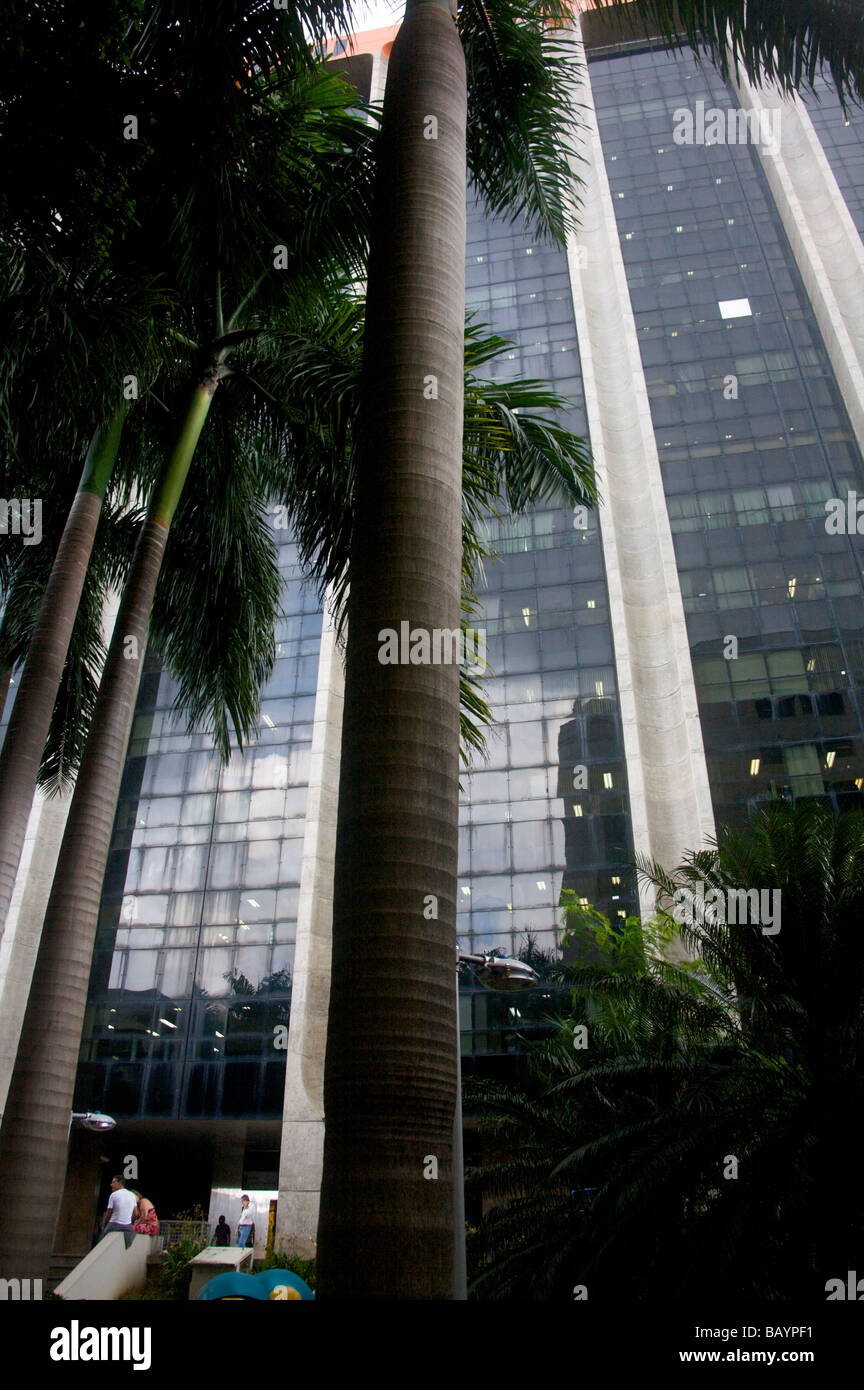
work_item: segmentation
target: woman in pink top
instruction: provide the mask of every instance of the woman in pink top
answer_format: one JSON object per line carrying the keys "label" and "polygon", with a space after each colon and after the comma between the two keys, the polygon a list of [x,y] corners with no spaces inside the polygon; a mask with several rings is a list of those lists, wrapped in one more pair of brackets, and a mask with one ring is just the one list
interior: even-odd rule
{"label": "woman in pink top", "polygon": [[154,1236],[158,1234],[159,1228],[158,1219],[153,1204],[147,1199],[142,1197],[140,1193],[134,1192],[137,1201],[137,1205],[133,1214],[133,1227],[136,1233]]}

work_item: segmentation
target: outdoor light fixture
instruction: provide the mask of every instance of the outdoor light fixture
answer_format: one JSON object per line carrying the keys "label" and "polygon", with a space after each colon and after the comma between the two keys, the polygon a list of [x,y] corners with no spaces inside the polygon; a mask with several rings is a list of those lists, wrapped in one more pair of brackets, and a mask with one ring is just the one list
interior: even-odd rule
{"label": "outdoor light fixture", "polygon": [[101,1112],[71,1112],[67,1134],[67,1141],[71,1130],[73,1121],[80,1120],[83,1127],[91,1131],[104,1132],[114,1129],[117,1123],[114,1118]]}
{"label": "outdoor light fixture", "polygon": [[521,990],[538,984],[540,977],[532,967],[517,958],[499,955],[492,950],[478,954],[459,953],[459,963],[471,965],[479,981],[488,988],[503,991]]}

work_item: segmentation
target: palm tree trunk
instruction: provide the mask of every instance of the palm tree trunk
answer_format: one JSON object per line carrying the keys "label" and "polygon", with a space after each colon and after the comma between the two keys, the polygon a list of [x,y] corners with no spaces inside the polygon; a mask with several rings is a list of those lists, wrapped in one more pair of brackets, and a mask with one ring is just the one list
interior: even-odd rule
{"label": "palm tree trunk", "polygon": [[466,69],[453,16],[439,0],[410,0],[388,70],[370,264],[346,672],[347,677],[335,877],[332,990],[325,1069],[325,1138],[318,1262],[319,1295],[331,1299],[450,1299],[453,1295],[453,1123],[456,1094],[455,928],[458,828],[459,670],[455,664],[381,665],[379,632],[385,628],[455,629],[460,621],[465,204]]}
{"label": "palm tree trunk", "polygon": [[170,526],[218,380],[218,368],[212,362],[196,388],[176,445],[152,497],[120,605],[57,864],[0,1137],[0,1189],[6,1196],[0,1207],[0,1273],[6,1277],[46,1277],[65,1177],[67,1137],[103,879],[148,635],[150,613]]}
{"label": "palm tree trunk", "polygon": [[65,526],[38,615],[0,755],[0,935],[6,919],[53,709],[62,676],[107,485],[116,459],[126,411],[125,405],[93,437],[79,486]]}

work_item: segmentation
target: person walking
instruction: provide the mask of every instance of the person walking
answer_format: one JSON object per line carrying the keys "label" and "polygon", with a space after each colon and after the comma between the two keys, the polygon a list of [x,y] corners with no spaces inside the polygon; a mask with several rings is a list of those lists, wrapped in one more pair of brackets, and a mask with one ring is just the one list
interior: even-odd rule
{"label": "person walking", "polygon": [[238,1244],[241,1248],[254,1243],[254,1234],[255,1210],[250,1204],[249,1194],[243,1194],[241,1198],[241,1214],[239,1219],[237,1232]]}
{"label": "person walking", "polygon": [[133,1242],[135,1234],[133,1227],[133,1214],[137,1206],[135,1194],[126,1188],[123,1176],[117,1175],[111,1179],[111,1191],[103,1221],[102,1239],[114,1231],[123,1231],[127,1250]]}

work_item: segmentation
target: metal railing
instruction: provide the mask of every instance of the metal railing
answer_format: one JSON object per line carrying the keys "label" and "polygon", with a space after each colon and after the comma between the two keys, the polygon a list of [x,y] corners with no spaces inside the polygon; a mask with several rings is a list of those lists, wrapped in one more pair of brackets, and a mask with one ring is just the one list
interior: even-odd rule
{"label": "metal railing", "polygon": [[216,1223],[205,1220],[170,1220],[159,1221],[159,1234],[154,1239],[154,1251],[164,1251],[185,1240],[190,1240],[207,1245],[211,1244]]}

